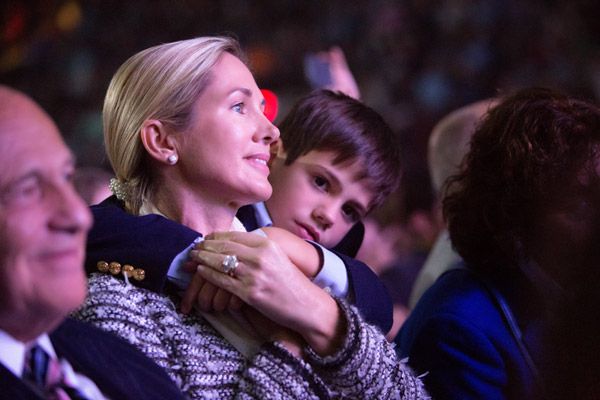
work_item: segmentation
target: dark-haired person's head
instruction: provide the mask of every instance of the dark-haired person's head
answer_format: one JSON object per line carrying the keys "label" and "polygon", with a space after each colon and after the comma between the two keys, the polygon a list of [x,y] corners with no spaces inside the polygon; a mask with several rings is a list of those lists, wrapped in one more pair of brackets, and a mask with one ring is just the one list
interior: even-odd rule
{"label": "dark-haired person's head", "polygon": [[505,98],[490,111],[473,136],[469,152],[462,165],[461,172],[450,179],[444,204],[444,211],[453,245],[470,267],[485,273],[491,273],[533,262],[539,266],[556,282],[565,287],[578,277],[578,268],[584,267],[582,258],[594,241],[593,234],[599,213],[600,195],[598,173],[598,151],[600,143],[600,110],[596,105],[546,89],[534,88],[522,90]]}
{"label": "dark-haired person's head", "polygon": [[265,203],[275,225],[286,229],[306,239],[314,240],[326,246],[335,246],[355,223],[362,219],[369,211],[380,204],[398,185],[401,173],[400,151],[396,135],[376,111],[357,100],[338,92],[323,89],[312,92],[298,101],[280,124],[281,139],[272,149],[276,155],[272,160],[270,180],[273,187],[273,196]]}

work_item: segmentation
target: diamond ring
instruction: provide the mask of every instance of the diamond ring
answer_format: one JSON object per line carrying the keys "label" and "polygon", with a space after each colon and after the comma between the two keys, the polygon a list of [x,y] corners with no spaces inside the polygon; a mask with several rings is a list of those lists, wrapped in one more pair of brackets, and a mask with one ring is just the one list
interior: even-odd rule
{"label": "diamond ring", "polygon": [[223,272],[227,274],[232,274],[239,264],[237,257],[234,255],[226,255],[222,262]]}

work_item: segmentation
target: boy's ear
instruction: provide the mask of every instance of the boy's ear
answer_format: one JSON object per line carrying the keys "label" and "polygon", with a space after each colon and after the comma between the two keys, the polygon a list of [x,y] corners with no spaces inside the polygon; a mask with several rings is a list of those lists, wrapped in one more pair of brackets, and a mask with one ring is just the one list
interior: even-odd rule
{"label": "boy's ear", "polygon": [[282,158],[284,159],[284,161],[287,156],[283,144],[281,140],[278,140],[270,144],[270,158],[268,164],[270,168],[272,164],[276,157],[277,158]]}
{"label": "boy's ear", "polygon": [[164,163],[169,164],[168,158],[173,155],[178,156],[174,138],[172,136],[161,121],[153,119],[150,119],[143,122],[140,132],[140,137],[144,147],[150,156],[157,161]]}

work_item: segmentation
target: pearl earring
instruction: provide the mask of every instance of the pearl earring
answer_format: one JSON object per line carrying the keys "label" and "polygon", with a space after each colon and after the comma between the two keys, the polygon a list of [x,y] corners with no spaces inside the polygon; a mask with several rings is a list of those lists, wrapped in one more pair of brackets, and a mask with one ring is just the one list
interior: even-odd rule
{"label": "pearl earring", "polygon": [[178,160],[178,156],[175,154],[170,154],[172,155],[168,156],[167,160],[170,165],[172,165],[176,164]]}

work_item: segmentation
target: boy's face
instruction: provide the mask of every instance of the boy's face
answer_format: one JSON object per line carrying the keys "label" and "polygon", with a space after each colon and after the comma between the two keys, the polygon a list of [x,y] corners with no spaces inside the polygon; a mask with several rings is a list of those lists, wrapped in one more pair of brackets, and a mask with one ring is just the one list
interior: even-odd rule
{"label": "boy's face", "polygon": [[333,151],[322,151],[314,150],[298,158],[290,165],[285,165],[286,154],[280,147],[272,163],[269,179],[273,187],[273,195],[265,203],[275,226],[285,229],[304,239],[315,241],[327,247],[333,247],[340,241],[355,223],[364,217],[373,198],[373,192],[367,179],[356,179],[364,169],[362,159],[333,165],[333,161],[338,154]]}

